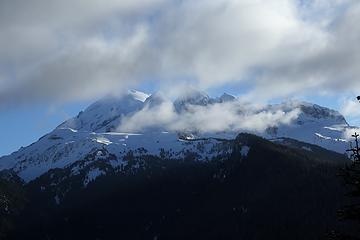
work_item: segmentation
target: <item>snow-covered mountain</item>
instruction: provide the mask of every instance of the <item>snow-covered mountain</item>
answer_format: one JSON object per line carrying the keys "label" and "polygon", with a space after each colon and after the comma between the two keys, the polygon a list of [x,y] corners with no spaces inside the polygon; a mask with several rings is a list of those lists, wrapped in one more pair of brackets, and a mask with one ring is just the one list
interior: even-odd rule
{"label": "snow-covered mountain", "polygon": [[343,116],[338,112],[334,110],[314,104],[303,102],[289,102],[271,106],[269,108],[282,109],[285,111],[289,111],[294,108],[300,108],[300,113],[296,119],[289,125],[284,125],[267,129],[265,136],[267,138],[292,138],[301,141],[321,146],[321,147],[341,153],[345,153],[349,146],[349,142],[348,135],[356,130],[356,127],[349,126],[349,125]]}
{"label": "snow-covered mountain", "polygon": [[205,92],[199,91],[192,89],[190,89],[190,90],[181,96],[177,98],[174,102],[174,106],[177,112],[179,112],[186,111],[188,106],[190,105],[207,106],[207,105],[212,103],[213,99],[208,96]]}
{"label": "snow-covered mountain", "polygon": [[[130,133],[117,131],[119,125],[124,121],[131,120],[131,116],[145,109],[149,111],[158,111],[157,106],[170,101],[164,94],[158,93],[151,95],[132,90],[122,97],[109,97],[99,100],[77,115],[61,124],[57,128],[34,143],[11,154],[0,158],[0,169],[11,169],[26,181],[30,181],[52,169],[66,167],[92,156],[93,160],[106,158],[112,166],[121,166],[126,164],[122,159],[129,154],[143,154],[158,155],[166,153],[175,159],[183,158],[190,153],[195,154],[198,160],[209,160],[220,155],[229,154],[228,149],[219,139],[233,139],[241,130],[233,124],[225,130],[217,131],[197,131],[185,129],[168,130],[167,126],[152,128]],[[252,131],[257,135],[279,142],[286,138],[290,138],[319,146],[342,153],[348,148],[349,144],[345,137],[348,131],[353,130],[342,115],[336,111],[310,103],[291,101],[285,103],[260,107],[250,110],[248,106],[241,103],[234,97],[226,93],[217,98],[211,98],[206,93],[193,90],[172,102],[175,115],[188,114],[189,109],[194,112],[193,106],[201,107],[205,109],[210,106],[216,106],[220,108],[224,106],[237,108],[233,111],[240,120],[242,115],[251,113],[256,118],[257,114],[269,115],[280,112],[285,114],[298,109],[298,114],[288,123],[273,124],[267,127],[265,131]],[[245,145],[243,152],[246,156],[247,149]],[[102,174],[98,169],[95,175]],[[208,121],[213,121],[210,116]],[[252,130],[246,129],[247,133]]]}
{"label": "snow-covered mountain", "polygon": [[57,129],[68,128],[75,129],[81,131],[108,132],[113,130],[120,124],[119,120],[124,116],[136,111],[140,110],[143,106],[145,101],[150,95],[134,90],[130,90],[127,94],[121,97],[117,97],[113,96],[106,97],[98,101],[91,105],[83,111],[82,111],[75,117],[68,120],[57,127]]}

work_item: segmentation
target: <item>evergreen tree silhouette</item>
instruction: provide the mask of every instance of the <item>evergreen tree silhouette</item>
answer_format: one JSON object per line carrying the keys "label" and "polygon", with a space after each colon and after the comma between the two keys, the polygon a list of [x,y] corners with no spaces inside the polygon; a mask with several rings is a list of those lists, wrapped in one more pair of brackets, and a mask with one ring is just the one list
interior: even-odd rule
{"label": "evergreen tree silhouette", "polygon": [[[360,136],[356,131],[352,136],[354,140],[350,143],[350,147],[347,151],[350,155],[351,163],[346,166],[340,170],[339,176],[341,176],[345,184],[348,188],[348,191],[346,195],[349,199],[350,203],[337,212],[340,219],[345,220],[350,220],[354,222],[360,226],[360,157],[359,138]],[[340,234],[333,232],[333,235],[328,239],[360,239],[360,233],[354,233],[359,236],[352,236]],[[360,95],[356,99],[360,101]]]}
{"label": "evergreen tree silhouette", "polygon": [[339,216],[343,219],[347,219],[356,221],[360,224],[360,159],[359,138],[359,134],[355,132],[352,136],[354,138],[355,146],[350,143],[350,149],[346,150],[350,153],[350,157],[352,161],[349,165],[345,166],[341,171],[340,175],[341,175],[345,183],[349,187],[349,191],[347,194],[351,199],[351,204],[346,206],[341,210],[339,212]]}

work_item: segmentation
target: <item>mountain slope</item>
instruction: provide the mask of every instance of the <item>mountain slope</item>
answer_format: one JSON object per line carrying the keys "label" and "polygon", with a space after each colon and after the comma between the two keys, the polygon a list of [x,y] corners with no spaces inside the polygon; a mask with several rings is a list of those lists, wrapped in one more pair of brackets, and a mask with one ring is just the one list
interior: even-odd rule
{"label": "mountain slope", "polygon": [[298,117],[292,124],[268,129],[267,133],[267,137],[270,138],[282,137],[291,138],[301,141],[321,146],[327,149],[336,151],[344,154],[349,147],[349,143],[346,136],[348,132],[353,132],[355,128],[350,126],[339,112],[323,107],[317,105],[304,102],[289,102],[283,104],[275,105],[270,107],[277,109],[283,109],[287,111],[296,107],[300,109],[301,111]]}
{"label": "mountain slope", "polygon": [[112,96],[106,97],[96,102],[83,111],[79,113],[76,117],[68,120],[59,126],[60,129],[65,128],[70,128],[75,129],[79,131],[102,132],[107,132],[115,130],[120,123],[121,117],[122,117],[136,111],[140,110],[143,107],[145,100],[150,96],[146,94],[135,90],[130,90],[126,95],[119,97]]}
{"label": "mountain slope", "polygon": [[19,228],[15,233],[15,238],[20,239],[26,235],[27,239],[42,239],[46,237],[53,239],[112,239],[116,236],[125,239],[289,239],[319,239],[328,229],[344,227],[336,219],[336,211],[344,202],[343,194],[345,190],[336,176],[337,169],[348,161],[343,155],[313,146],[312,152],[299,147],[277,144],[250,134],[239,134],[235,140],[218,140],[218,149],[226,149],[225,153],[207,161],[198,160],[197,156],[190,153],[183,158],[174,159],[166,153],[156,156],[150,154],[128,155],[124,159],[128,164],[112,168],[110,163],[115,157],[103,151],[99,159],[95,160],[97,154],[89,156],[82,163],[91,169],[95,167],[107,174],[101,174],[84,187],[83,180],[91,171],[80,170],[78,174],[72,175],[75,166],[60,169],[55,169],[28,184],[26,188],[32,200],[20,218],[18,224]]}

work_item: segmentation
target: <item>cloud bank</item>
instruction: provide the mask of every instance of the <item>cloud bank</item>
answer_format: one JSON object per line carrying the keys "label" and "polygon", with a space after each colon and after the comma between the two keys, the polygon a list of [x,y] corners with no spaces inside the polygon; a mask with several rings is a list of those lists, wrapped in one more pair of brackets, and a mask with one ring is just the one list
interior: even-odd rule
{"label": "cloud bank", "polygon": [[113,0],[104,2],[99,0],[83,1],[57,1],[35,0],[31,1],[5,0],[0,2],[0,26],[2,33],[0,40],[0,105],[39,101],[70,101],[98,97],[109,93],[113,94],[154,80],[160,85],[171,86],[187,81],[203,89],[220,86],[230,83],[251,86],[246,98],[253,99],[260,95],[267,99],[311,92],[328,93],[345,92],[360,88],[360,83],[357,78],[360,74],[360,51],[357,46],[360,39],[360,29],[355,27],[360,21],[360,2],[352,0],[218,0],[181,1],[173,0]]}
{"label": "cloud bank", "polygon": [[300,109],[296,109],[286,112],[279,110],[257,110],[256,106],[245,105],[239,101],[235,101],[223,103],[217,103],[205,106],[197,105],[188,105],[187,111],[181,112],[176,111],[171,101],[165,101],[160,104],[153,107],[147,106],[133,115],[124,117],[117,131],[122,132],[139,132],[151,129],[158,129],[170,131],[184,131],[205,133],[214,132],[237,132],[241,131],[258,132],[263,132],[270,127],[275,127],[284,124],[290,124],[293,120],[297,118],[300,113]]}

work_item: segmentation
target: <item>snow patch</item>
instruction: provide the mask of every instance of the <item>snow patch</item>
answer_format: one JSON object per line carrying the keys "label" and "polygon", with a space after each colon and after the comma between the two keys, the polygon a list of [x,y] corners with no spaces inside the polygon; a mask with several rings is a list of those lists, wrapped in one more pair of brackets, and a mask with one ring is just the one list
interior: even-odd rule
{"label": "snow patch", "polygon": [[96,140],[97,142],[105,145],[109,145],[113,143],[108,139],[104,137],[97,137]]}
{"label": "snow patch", "polygon": [[242,157],[247,157],[247,156],[249,152],[250,148],[249,146],[242,146],[240,153]]}
{"label": "snow patch", "polygon": [[313,151],[310,147],[302,146],[302,150],[303,148],[304,150],[312,152]]}
{"label": "snow patch", "polygon": [[100,168],[97,168],[90,170],[86,176],[83,184],[84,184],[85,187],[91,182],[95,180],[96,180],[96,178],[100,176],[105,174],[105,172],[104,171],[99,169]]}
{"label": "snow patch", "polygon": [[150,95],[143,92],[142,92],[132,89],[133,90],[129,90],[128,93],[134,97],[134,99],[138,100],[142,102],[146,102],[145,101]]}
{"label": "snow patch", "polygon": [[332,140],[332,138],[330,137],[325,136],[319,133],[315,133],[316,136],[322,139],[328,140]]}

